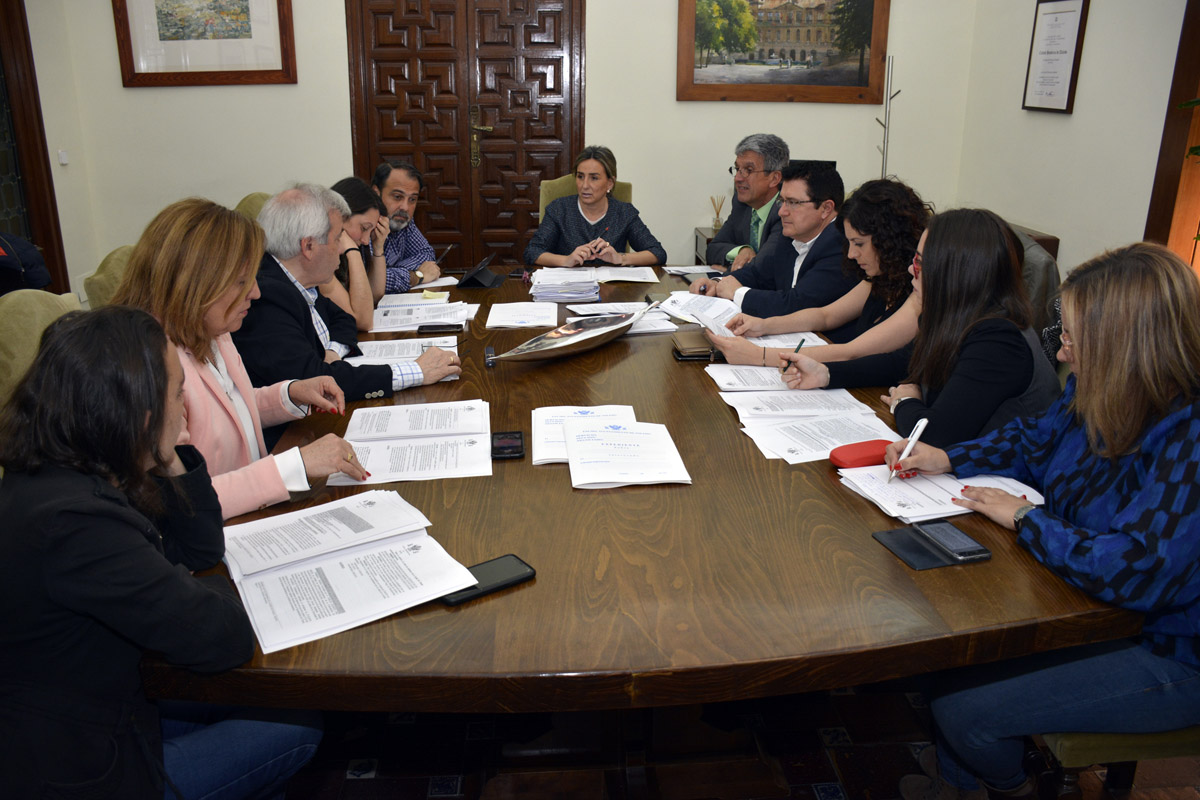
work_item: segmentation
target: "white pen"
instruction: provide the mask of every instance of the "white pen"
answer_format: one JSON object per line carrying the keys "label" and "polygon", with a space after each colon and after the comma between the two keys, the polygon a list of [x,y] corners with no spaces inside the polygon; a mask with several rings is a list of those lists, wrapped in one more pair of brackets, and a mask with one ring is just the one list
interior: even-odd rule
{"label": "white pen", "polygon": [[[922,418],[917,422],[908,438],[907,443],[900,456],[895,463],[897,465],[910,455],[924,430],[928,422],[927,418]],[[888,476],[887,483],[889,483],[896,474],[896,468],[894,465]]]}

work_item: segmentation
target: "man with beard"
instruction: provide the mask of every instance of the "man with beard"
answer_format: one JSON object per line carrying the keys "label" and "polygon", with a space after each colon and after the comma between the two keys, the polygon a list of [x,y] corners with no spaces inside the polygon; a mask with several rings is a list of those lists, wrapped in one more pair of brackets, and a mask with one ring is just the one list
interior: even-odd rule
{"label": "man with beard", "polygon": [[385,293],[402,293],[421,283],[436,280],[440,275],[440,269],[434,261],[434,250],[412,221],[419,194],[424,187],[423,176],[412,164],[406,162],[386,161],[378,166],[371,181],[386,207],[391,233],[385,241],[382,254],[373,252],[373,258],[384,257],[386,264]]}

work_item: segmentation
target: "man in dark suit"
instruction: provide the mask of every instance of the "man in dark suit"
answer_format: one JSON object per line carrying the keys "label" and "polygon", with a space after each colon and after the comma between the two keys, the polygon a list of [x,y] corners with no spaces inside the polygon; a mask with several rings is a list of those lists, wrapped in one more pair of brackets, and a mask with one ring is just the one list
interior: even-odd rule
{"label": "man in dark suit", "polygon": [[804,308],[824,306],[841,297],[859,281],[843,272],[845,240],[837,220],[838,211],[844,198],[844,186],[836,170],[815,162],[799,161],[783,169],[780,214],[784,238],[764,251],[747,266],[719,280],[700,279],[691,284],[692,293],[712,294],[732,300],[746,313],[761,317],[779,316]]}
{"label": "man in dark suit", "polygon": [[461,371],[457,355],[437,348],[429,348],[416,362],[354,366],[342,360],[345,356],[359,354],[355,319],[317,291],[317,286],[331,279],[339,262],[340,234],[350,211],[343,198],[327,188],[310,184],[299,184],[269,199],[257,218],[266,235],[266,248],[257,277],[261,297],[254,301],[240,330],[234,333],[234,340],[253,385],[264,386],[286,379],[301,379],[323,374],[333,376],[349,400],[387,396],[410,386],[429,384]]}
{"label": "man in dark suit", "polygon": [[735,149],[735,165],[729,169],[734,178],[735,197],[729,217],[710,243],[706,252],[708,264],[723,269],[737,270],[748,264],[762,250],[783,237],[779,215],[779,189],[782,171],[789,162],[789,148],[783,140],[773,134],[753,134],[744,138]]}

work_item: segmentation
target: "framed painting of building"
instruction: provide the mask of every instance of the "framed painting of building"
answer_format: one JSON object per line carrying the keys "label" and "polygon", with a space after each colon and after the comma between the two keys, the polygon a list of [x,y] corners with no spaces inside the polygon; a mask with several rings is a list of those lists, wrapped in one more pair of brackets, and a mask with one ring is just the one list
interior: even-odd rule
{"label": "framed painting of building", "polygon": [[290,0],[112,0],[122,82],[125,87],[297,83],[296,59]]}
{"label": "framed painting of building", "polygon": [[890,0],[679,0],[677,71],[677,100],[852,103],[879,104],[883,99]]}

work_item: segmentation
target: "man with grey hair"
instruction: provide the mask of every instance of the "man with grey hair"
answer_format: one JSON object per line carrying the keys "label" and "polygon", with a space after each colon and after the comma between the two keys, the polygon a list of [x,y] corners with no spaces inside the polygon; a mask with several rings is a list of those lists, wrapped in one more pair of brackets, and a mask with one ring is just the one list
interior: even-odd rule
{"label": "man with grey hair", "polygon": [[789,148],[781,138],[772,134],[751,134],[740,141],[735,149],[735,164],[729,169],[734,178],[735,198],[731,206],[730,216],[708,245],[707,260],[709,264],[722,269],[738,270],[751,262],[756,254],[783,237],[779,213],[779,192],[782,171],[789,163]]}
{"label": "man with grey hair", "polygon": [[327,188],[311,184],[297,184],[267,200],[257,219],[265,233],[266,249],[256,278],[262,296],[253,302],[241,329],[234,334],[235,343],[254,386],[275,384],[283,375],[304,379],[321,374],[333,376],[349,400],[389,396],[395,391],[433,382],[460,371],[458,356],[437,348],[429,348],[416,362],[353,366],[342,359],[347,355],[358,355],[356,320],[320,293],[316,287],[332,278],[340,260],[340,235],[350,211],[343,197]]}

